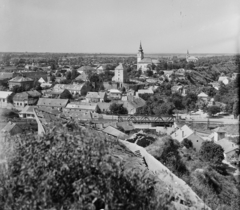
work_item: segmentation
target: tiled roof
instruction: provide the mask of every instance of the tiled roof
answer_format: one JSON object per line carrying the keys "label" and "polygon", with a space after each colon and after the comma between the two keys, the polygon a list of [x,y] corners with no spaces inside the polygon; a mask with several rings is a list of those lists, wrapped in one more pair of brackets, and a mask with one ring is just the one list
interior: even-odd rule
{"label": "tiled roof", "polygon": [[19,113],[22,114],[34,114],[34,113],[33,109],[37,107],[35,106],[25,106],[21,112]]}
{"label": "tiled roof", "polygon": [[28,77],[19,76],[15,77],[8,81],[11,82],[27,82],[32,81],[34,80]]}
{"label": "tiled roof", "polygon": [[58,107],[66,107],[66,106],[69,101],[68,99],[56,99],[44,98],[40,98],[38,101],[37,106],[43,106]]}
{"label": "tiled roof", "polygon": [[2,133],[6,133],[11,132],[12,129],[16,126],[17,126],[17,124],[13,122],[8,122],[6,126],[1,130]]}
{"label": "tiled roof", "polygon": [[129,103],[136,108],[138,108],[143,107],[146,103],[146,101],[139,97],[131,96],[127,96],[127,101],[124,103]]}
{"label": "tiled roof", "polygon": [[16,101],[20,101],[27,100],[29,98],[39,98],[41,95],[42,94],[35,90],[33,91],[27,91],[19,93],[17,93],[13,96],[13,100]]}
{"label": "tiled roof", "polygon": [[225,138],[222,139],[215,143],[221,146],[224,150],[225,153],[227,153],[233,150],[235,150],[239,149],[238,145],[237,145],[229,140]]}
{"label": "tiled roof", "polygon": [[88,92],[86,96],[86,98],[96,98],[103,99],[105,97],[106,93],[104,92]]}
{"label": "tiled roof", "polygon": [[124,70],[125,68],[125,66],[121,63],[114,69],[117,70]]}
{"label": "tiled roof", "polygon": [[61,92],[66,89],[69,90],[76,91],[80,91],[84,85],[84,83],[82,84],[56,84],[53,88],[53,92]]}
{"label": "tiled roof", "polygon": [[75,109],[86,110],[90,110],[95,111],[98,105],[96,104],[98,103],[81,103],[81,102],[77,104],[70,104],[72,103],[67,104],[66,108],[71,109]]}
{"label": "tiled roof", "polygon": [[118,138],[120,139],[124,139],[128,137],[127,136],[126,134],[111,126],[109,126],[102,130],[103,132]]}
{"label": "tiled roof", "polygon": [[215,132],[220,133],[226,133],[225,129],[223,128],[225,127],[216,127],[218,128],[214,129]]}

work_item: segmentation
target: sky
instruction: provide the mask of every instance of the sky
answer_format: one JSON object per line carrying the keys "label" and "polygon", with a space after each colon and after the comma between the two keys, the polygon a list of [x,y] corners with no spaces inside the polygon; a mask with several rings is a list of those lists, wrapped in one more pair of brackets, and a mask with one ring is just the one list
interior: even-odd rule
{"label": "sky", "polygon": [[187,49],[190,53],[240,53],[240,0],[0,0],[0,52],[51,52],[86,53],[137,53],[140,41],[142,42],[142,46],[145,53],[186,53]]}

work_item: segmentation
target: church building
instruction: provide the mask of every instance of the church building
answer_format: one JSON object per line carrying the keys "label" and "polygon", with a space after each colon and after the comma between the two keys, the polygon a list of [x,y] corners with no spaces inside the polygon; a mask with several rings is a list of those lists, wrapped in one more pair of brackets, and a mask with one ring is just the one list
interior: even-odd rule
{"label": "church building", "polygon": [[194,63],[198,61],[198,58],[194,57],[195,56],[190,56],[189,51],[187,51],[186,60],[188,62],[193,62]]}
{"label": "church building", "polygon": [[140,41],[140,45],[137,55],[137,70],[141,70],[142,72],[143,73],[148,70],[152,70],[153,65],[158,65],[160,62],[156,59],[148,58],[146,57],[145,59],[144,54],[141,43]]}

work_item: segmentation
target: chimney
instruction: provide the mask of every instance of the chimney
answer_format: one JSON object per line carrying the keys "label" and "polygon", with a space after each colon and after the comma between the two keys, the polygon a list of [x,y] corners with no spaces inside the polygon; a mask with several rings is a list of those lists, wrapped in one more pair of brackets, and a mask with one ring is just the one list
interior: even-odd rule
{"label": "chimney", "polygon": [[182,137],[184,137],[184,131],[182,131]]}

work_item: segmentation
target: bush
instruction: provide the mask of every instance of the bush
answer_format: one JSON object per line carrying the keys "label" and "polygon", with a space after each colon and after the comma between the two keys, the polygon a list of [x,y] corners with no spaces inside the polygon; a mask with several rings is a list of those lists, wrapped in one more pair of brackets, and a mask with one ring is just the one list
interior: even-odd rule
{"label": "bush", "polygon": [[181,143],[181,146],[184,146],[188,149],[193,147],[192,141],[186,138],[185,137]]}
{"label": "bush", "polygon": [[[20,137],[16,143],[16,148],[12,157],[8,157],[9,169],[5,175],[0,176],[0,206],[4,209],[27,209],[31,210],[40,209],[69,209],[73,210],[82,209],[94,209],[93,202],[94,198],[97,198],[96,206],[98,202],[102,206],[108,206],[108,209],[154,209],[161,205],[168,205],[163,202],[158,203],[160,200],[156,198],[155,193],[154,186],[156,181],[153,175],[149,174],[148,170],[139,168],[138,171],[130,169],[126,171],[127,167],[126,164],[130,162],[128,158],[125,163],[119,160],[126,157],[127,151],[122,153],[122,158],[112,157],[117,147],[119,151],[127,150],[125,146],[121,144],[116,140],[106,136],[98,132],[78,127],[74,123],[70,126],[72,130],[68,130],[67,126],[61,126],[61,123],[56,123],[55,128],[40,138],[26,135]],[[141,163],[134,163],[134,168]],[[161,206],[160,209],[167,207]]]}
{"label": "bush", "polygon": [[221,164],[224,158],[224,154],[223,156],[224,151],[222,147],[220,145],[216,144],[213,142],[206,141],[202,143],[199,153],[201,158],[205,161],[215,163]]}

